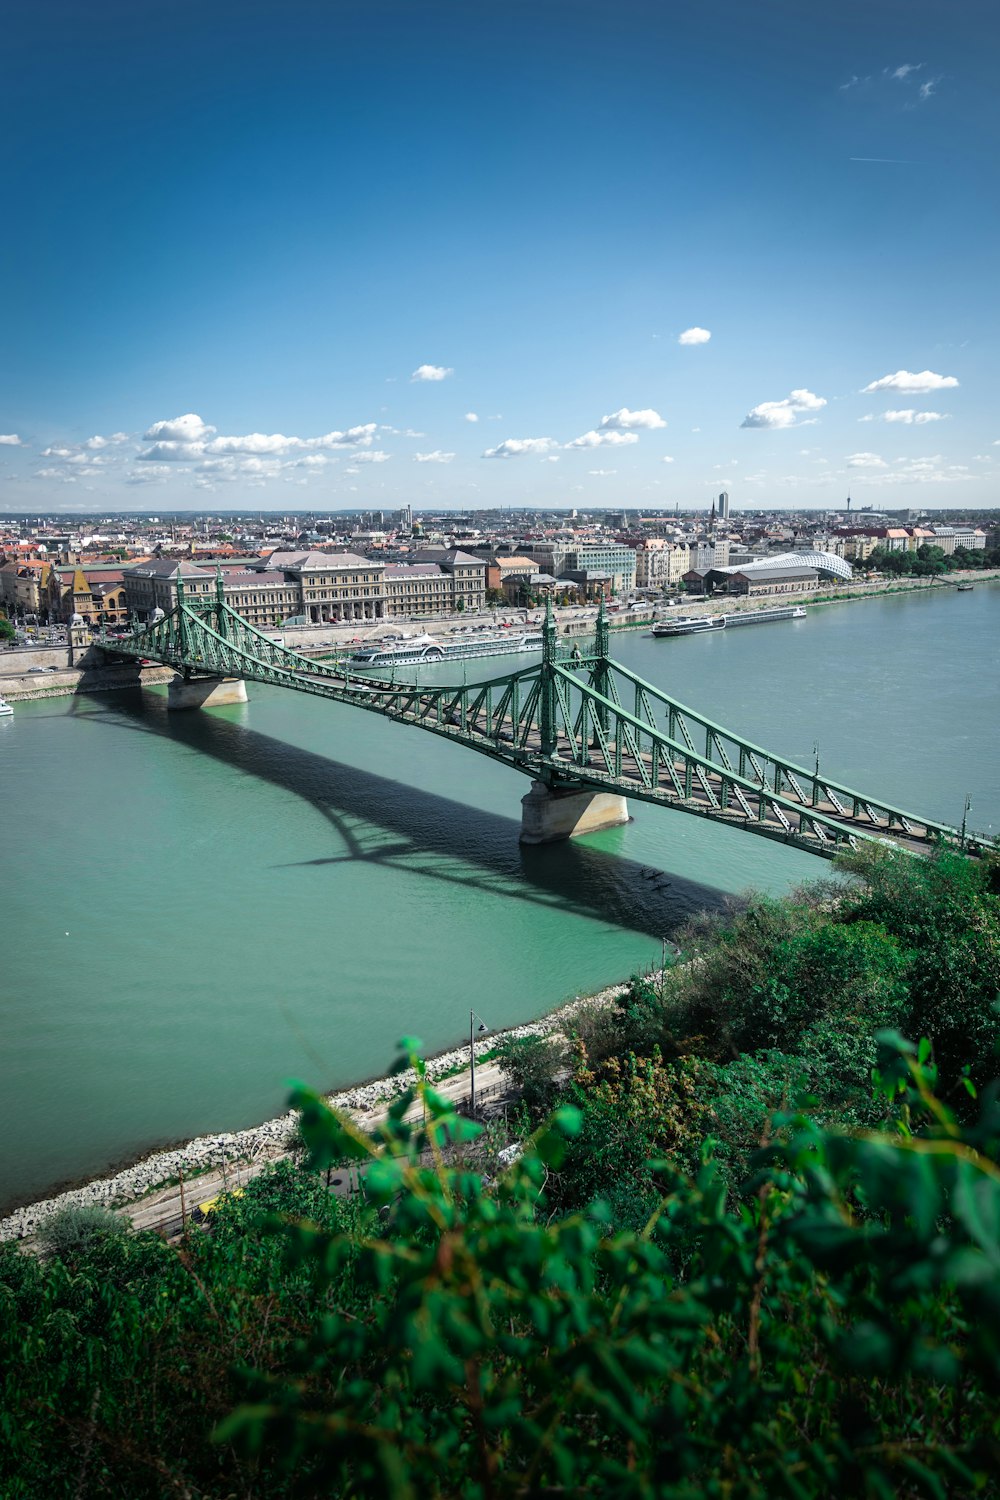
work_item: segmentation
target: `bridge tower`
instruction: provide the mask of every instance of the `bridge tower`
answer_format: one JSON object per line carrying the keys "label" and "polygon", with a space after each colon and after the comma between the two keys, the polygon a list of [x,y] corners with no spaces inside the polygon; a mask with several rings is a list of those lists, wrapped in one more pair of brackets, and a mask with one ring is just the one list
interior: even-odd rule
{"label": "bridge tower", "polygon": [[[173,678],[169,685],[167,703],[168,711],[246,703],[248,699],[245,680],[239,678],[227,678],[212,674],[195,675],[195,669],[185,666],[182,672]],[[178,573],[176,585],[178,607],[178,636],[182,655],[189,655],[188,623],[182,607],[185,601],[184,582]],[[216,592],[216,629],[223,634],[223,588],[221,570],[217,571]]]}
{"label": "bridge tower", "polygon": [[[581,780],[577,769],[567,763],[565,773],[559,766],[558,706],[555,667],[557,655],[557,631],[549,596],[542,633],[543,639],[539,707],[540,752],[549,762],[522,801],[521,842],[527,844],[549,843],[627,823],[630,819],[626,797],[587,787]],[[607,691],[609,668],[609,629],[602,602],[598,616],[593,685],[603,696]],[[607,708],[599,709],[605,729],[608,722]]]}

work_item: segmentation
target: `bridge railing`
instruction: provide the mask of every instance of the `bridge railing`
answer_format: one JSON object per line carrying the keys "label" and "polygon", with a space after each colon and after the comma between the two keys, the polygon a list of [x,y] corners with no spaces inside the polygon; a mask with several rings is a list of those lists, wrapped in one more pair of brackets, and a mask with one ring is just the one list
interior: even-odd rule
{"label": "bridge railing", "polygon": [[[682,754],[757,788],[763,788],[797,808],[819,809],[824,802],[842,815],[870,823],[873,829],[897,826],[905,833],[918,826],[948,839],[957,836],[956,828],[912,813],[774,753],[746,739],[678,701],[616,662],[607,663],[607,705],[609,712],[626,712],[622,698],[631,698],[629,728],[661,738]],[[580,693],[581,681],[571,679],[572,688]],[[576,735],[577,751],[581,751],[580,736]]]}
{"label": "bridge railing", "polygon": [[685,705],[612,660],[599,634],[597,653],[557,652],[550,630],[543,661],[476,684],[428,685],[351,671],[348,662],[331,665],[302,656],[243,619],[224,602],[220,589],[215,600],[186,601],[180,588],[177,608],[123,639],[101,636],[98,643],[111,652],[159,660],[185,671],[244,677],[336,699],[445,735],[550,783],[580,782],[679,807],[823,852],[890,832],[909,843],[959,838],[955,828],[909,813],[764,749]]}

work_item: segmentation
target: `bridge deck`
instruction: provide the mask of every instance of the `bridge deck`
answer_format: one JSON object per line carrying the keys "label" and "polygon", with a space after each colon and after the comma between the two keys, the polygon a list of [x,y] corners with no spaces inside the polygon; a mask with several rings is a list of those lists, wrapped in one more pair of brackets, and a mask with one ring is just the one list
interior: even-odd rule
{"label": "bridge deck", "polygon": [[102,636],[100,645],[115,655],[153,659],[187,674],[237,676],[327,698],[441,735],[497,760],[556,789],[589,787],[699,816],[829,858],[864,841],[888,842],[915,854],[952,839],[976,851],[987,846],[987,839],[968,841],[954,828],[908,813],[765,750],[675,700],[609,658],[606,623],[599,619],[597,654],[572,661],[559,659],[551,619],[547,620],[542,662],[483,683],[430,687],[352,673],[347,665],[320,664],[278,645],[226,606],[220,588],[216,602],[193,608],[182,597],[173,613],[120,639]]}

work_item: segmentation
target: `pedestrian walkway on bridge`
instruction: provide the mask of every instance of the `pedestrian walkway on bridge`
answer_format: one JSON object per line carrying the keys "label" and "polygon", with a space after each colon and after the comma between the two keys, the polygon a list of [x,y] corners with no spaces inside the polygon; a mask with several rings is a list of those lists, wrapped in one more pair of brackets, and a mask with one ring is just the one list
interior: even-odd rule
{"label": "pedestrian walkway on bridge", "polygon": [[761,747],[677,701],[611,658],[609,628],[601,605],[592,653],[561,654],[549,602],[546,609],[541,662],[487,681],[459,686],[430,686],[351,671],[349,663],[315,663],[252,627],[225,602],[220,576],[215,595],[189,602],[179,579],[175,609],[124,637],[100,636],[96,643],[112,657],[159,662],[177,669],[168,700],[173,708],[246,700],[246,681],[268,683],[336,701],[448,738],[531,777],[532,789],[522,800],[522,840],[545,842],[627,822],[629,799],[670,808],[830,858],[872,840],[922,854],[945,842],[978,854],[993,842],[900,808]]}

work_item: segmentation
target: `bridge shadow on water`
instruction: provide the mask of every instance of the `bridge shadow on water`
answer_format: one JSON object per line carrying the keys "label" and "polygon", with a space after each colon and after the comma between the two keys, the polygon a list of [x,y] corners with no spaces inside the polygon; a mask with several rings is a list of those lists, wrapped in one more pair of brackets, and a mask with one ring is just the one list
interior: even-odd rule
{"label": "bridge shadow on water", "polygon": [[[418,876],[508,899],[526,901],[635,931],[656,939],[673,934],[695,912],[722,908],[728,897],[717,889],[639,864],[607,847],[625,832],[615,829],[601,836],[604,847],[572,840],[537,847],[519,844],[520,821],[295,746],[212,712],[167,713],[164,698],[128,688],[109,695],[95,691],[77,699],[82,720],[114,731],[160,735],[303,799],[324,817],[335,837],[335,852],[275,867],[288,869],[356,863],[393,867]],[[514,775],[515,789],[528,787],[527,778]]]}

